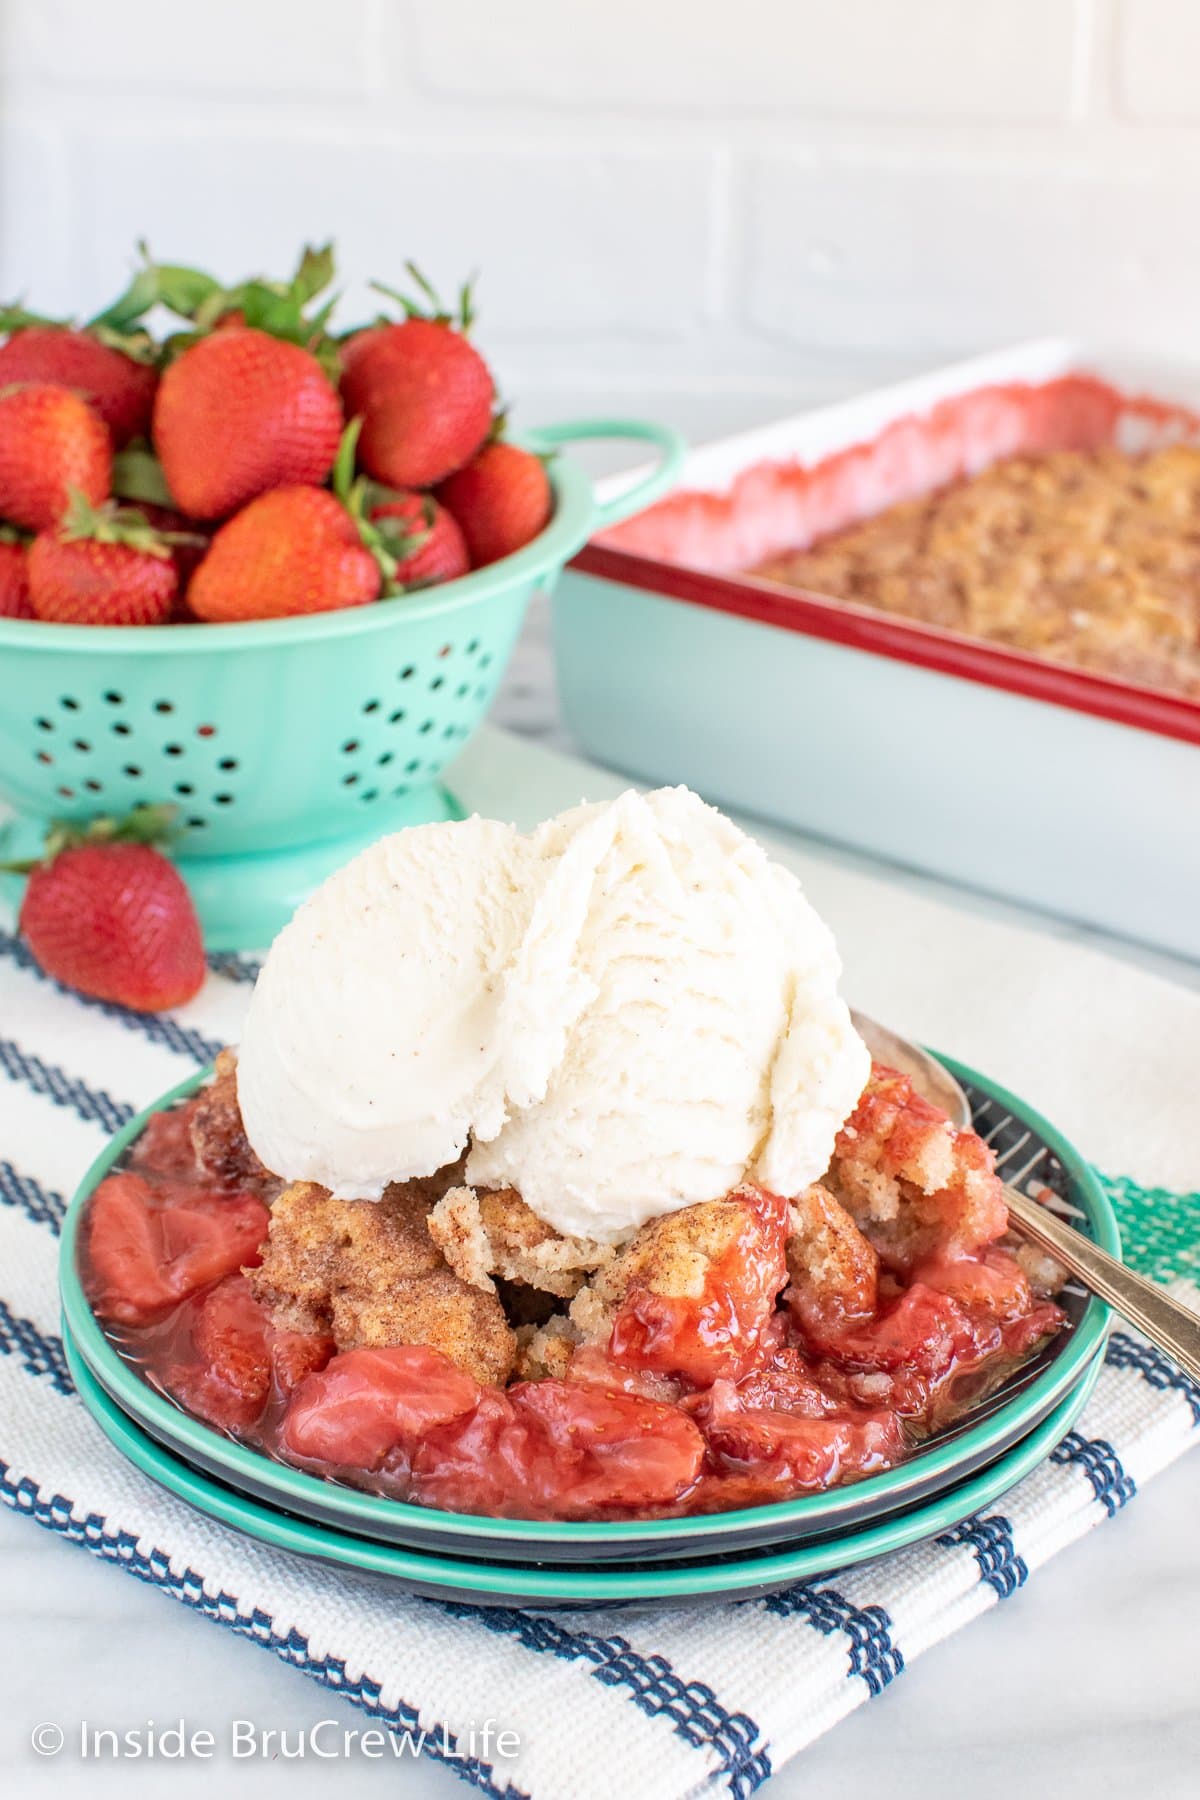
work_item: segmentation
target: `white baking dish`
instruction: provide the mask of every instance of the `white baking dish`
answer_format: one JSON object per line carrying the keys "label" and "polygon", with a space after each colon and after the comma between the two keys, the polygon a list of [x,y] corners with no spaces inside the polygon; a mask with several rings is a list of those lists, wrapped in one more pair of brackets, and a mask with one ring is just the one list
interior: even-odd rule
{"label": "white baking dish", "polygon": [[1200,959],[1200,704],[817,595],[791,592],[736,572],[754,562],[1022,450],[1114,442],[1129,449],[1200,434],[1200,371],[1153,370],[1056,340],[1019,346],[703,448],[689,458],[680,492],[588,546],[566,570],[555,596],[555,643],[564,713],[577,739],[596,758],[653,781],[686,781],[710,798]]}

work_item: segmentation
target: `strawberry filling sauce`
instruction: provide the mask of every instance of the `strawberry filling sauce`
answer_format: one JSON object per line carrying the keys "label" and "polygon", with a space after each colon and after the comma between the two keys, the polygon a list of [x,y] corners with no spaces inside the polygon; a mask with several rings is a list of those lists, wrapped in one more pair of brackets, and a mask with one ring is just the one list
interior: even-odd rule
{"label": "strawberry filling sauce", "polygon": [[274,1188],[220,1184],[196,1164],[189,1137],[191,1102],[153,1119],[120,1168],[107,1176],[90,1200],[81,1251],[86,1293],[123,1356],[188,1412],[277,1459],[392,1497],[442,1509],[498,1516],[575,1520],[676,1516],[779,1501],[884,1471],[981,1396],[1066,1321],[1056,1305],[1035,1299],[1017,1262],[994,1244],[968,1255],[928,1255],[905,1277],[883,1275],[874,1310],[856,1317],[787,1285],[785,1203],[752,1187],[736,1192],[744,1215],[727,1250],[709,1263],[699,1292],[668,1296],[632,1282],[605,1341],[577,1348],[565,1376],[488,1387],[436,1350],[415,1343],[338,1351],[329,1338],[276,1328],[241,1272],[258,1264]]}

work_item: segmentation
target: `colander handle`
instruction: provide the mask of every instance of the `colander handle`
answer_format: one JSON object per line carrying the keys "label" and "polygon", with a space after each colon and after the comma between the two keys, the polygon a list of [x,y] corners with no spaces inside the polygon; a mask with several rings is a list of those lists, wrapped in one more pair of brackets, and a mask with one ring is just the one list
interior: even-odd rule
{"label": "colander handle", "polygon": [[534,450],[543,447],[548,450],[576,440],[623,439],[649,443],[660,452],[657,462],[614,497],[597,501],[595,530],[603,530],[642,510],[672,486],[681,470],[687,449],[686,440],[672,427],[645,420],[595,419],[547,424],[522,435],[524,439]]}

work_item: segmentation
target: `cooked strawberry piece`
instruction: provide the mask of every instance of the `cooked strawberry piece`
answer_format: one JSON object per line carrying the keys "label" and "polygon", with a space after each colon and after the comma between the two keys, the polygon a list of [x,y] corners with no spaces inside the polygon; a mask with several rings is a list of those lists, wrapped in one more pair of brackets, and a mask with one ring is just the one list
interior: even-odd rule
{"label": "cooked strawberry piece", "polygon": [[984,1350],[999,1347],[999,1333],[990,1322],[977,1328],[955,1298],[915,1282],[871,1322],[831,1334],[817,1346],[851,1368],[896,1371],[906,1367],[932,1379],[946,1373],[959,1360],[973,1359]]}
{"label": "cooked strawberry piece", "polygon": [[893,1411],[842,1411],[819,1418],[778,1408],[745,1405],[743,1396],[728,1383],[719,1382],[694,1410],[721,1473],[736,1476],[754,1475],[759,1501],[799,1490],[823,1489],[847,1478],[876,1472],[899,1460],[904,1448],[901,1426]]}
{"label": "cooked strawberry piece", "polygon": [[540,1451],[526,1468],[527,1493],[539,1509],[558,1517],[585,1517],[606,1511],[650,1508],[674,1502],[696,1479],[703,1457],[703,1440],[696,1426],[676,1407],[646,1398],[547,1378],[536,1382],[518,1384],[510,1393],[517,1416],[536,1423]]}
{"label": "cooked strawberry piece", "polygon": [[536,1452],[536,1428],[531,1420],[518,1418],[508,1393],[495,1387],[482,1389],[478,1404],[470,1410],[424,1433],[409,1455],[392,1459],[387,1466],[390,1473],[408,1476],[410,1496],[421,1504],[445,1510],[501,1517],[528,1514],[527,1473]]}
{"label": "cooked strawberry piece", "polygon": [[167,1386],[197,1415],[225,1428],[248,1427],[260,1418],[275,1386],[285,1396],[306,1376],[325,1365],[334,1351],[331,1339],[275,1330],[267,1313],[255,1299],[244,1275],[239,1272],[227,1277],[199,1300],[192,1324],[194,1360],[170,1370]]}
{"label": "cooked strawberry piece", "polygon": [[819,1382],[811,1365],[794,1346],[787,1346],[777,1351],[768,1365],[753,1371],[735,1385],[739,1404],[748,1408],[775,1408],[804,1416],[821,1417],[837,1409],[838,1403]]}
{"label": "cooked strawberry piece", "polygon": [[247,1193],[219,1193],[184,1185],[155,1187],[131,1171],[107,1176],[91,1199],[88,1217],[89,1284],[94,1307],[101,1317],[128,1324],[143,1323],[160,1315],[194,1292],[257,1260],[259,1247],[267,1235],[268,1213],[261,1200]]}
{"label": "cooked strawberry piece", "polygon": [[193,1340],[199,1363],[176,1370],[173,1390],[198,1415],[222,1426],[248,1426],[261,1415],[271,1392],[271,1357],[268,1343],[269,1319],[254,1299],[241,1273],[223,1279],[200,1303],[193,1325]]}
{"label": "cooked strawberry piece", "polygon": [[913,1274],[913,1280],[953,1298],[970,1311],[977,1311],[1000,1322],[1013,1320],[1030,1312],[1033,1300],[1027,1279],[1015,1258],[998,1249],[991,1248],[976,1257],[957,1258],[944,1256],[930,1258],[918,1265]]}
{"label": "cooked strawberry piece", "polygon": [[324,1369],[305,1378],[294,1393],[282,1429],[283,1444],[292,1454],[342,1467],[378,1469],[390,1451],[415,1448],[429,1430],[474,1409],[483,1392],[476,1380],[445,1356],[420,1344],[373,1349],[359,1348],[335,1356]]}
{"label": "cooked strawberry piece", "polygon": [[1001,1331],[1004,1354],[1015,1361],[1023,1358],[1041,1341],[1063,1329],[1067,1323],[1066,1314],[1054,1302],[1045,1301],[1034,1305],[1029,1313],[1005,1323]]}
{"label": "cooked strawberry piece", "polygon": [[787,1203],[763,1190],[746,1186],[722,1201],[684,1210],[705,1215],[712,1242],[697,1284],[695,1256],[676,1278],[681,1261],[672,1243],[671,1267],[666,1268],[669,1237],[687,1228],[683,1212],[655,1222],[654,1232],[646,1235],[641,1267],[635,1265],[626,1294],[613,1322],[608,1351],[615,1361],[681,1376],[699,1386],[723,1376],[735,1377],[755,1365],[773,1345],[771,1330],[776,1298],[786,1279],[784,1246],[787,1223]]}
{"label": "cooked strawberry piece", "polygon": [[199,1101],[198,1095],[178,1106],[152,1114],[145,1127],[132,1146],[129,1155],[130,1166],[148,1175],[176,1177],[196,1177],[199,1173],[191,1138],[191,1123]]}

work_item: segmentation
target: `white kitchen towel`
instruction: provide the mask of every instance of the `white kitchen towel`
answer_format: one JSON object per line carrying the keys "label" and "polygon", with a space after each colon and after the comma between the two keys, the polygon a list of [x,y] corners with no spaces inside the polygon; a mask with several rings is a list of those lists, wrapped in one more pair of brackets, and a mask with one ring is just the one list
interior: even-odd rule
{"label": "white kitchen towel", "polygon": [[[1055,1552],[1126,1505],[1146,1481],[1200,1437],[1200,1390],[1132,1334],[1118,1330],[1088,1409],[1050,1459],[991,1509],[932,1542],[766,1599],[677,1609],[634,1606],[600,1612],[547,1614],[407,1598],[379,1580],[326,1569],[258,1545],[192,1512],[122,1462],[74,1398],[59,1335],[54,1241],[67,1197],[113,1128],[237,1035],[251,971],[220,959],[200,998],[173,1017],[147,1018],[77,999],[43,978],[11,931],[0,932],[0,1496],[9,1505],[221,1626],[253,1640],[412,1740],[491,1796],[592,1800],[613,1791],[660,1800],[713,1791],[745,1795],[847,1712],[888,1685],[919,1652],[1013,1593]],[[1193,1191],[1194,1072],[1200,1061],[1200,996],[1048,931],[1020,926],[857,870],[791,842],[782,848],[841,939],[851,997],[876,1015],[985,1069],[1051,1115],[1104,1170],[1134,1261],[1194,1299],[1200,1286],[1200,1195]],[[560,806],[618,791],[616,778],[489,732],[455,770],[467,804],[526,824]],[[470,1726],[490,1717],[517,1737],[517,1755],[471,1754]]]}

